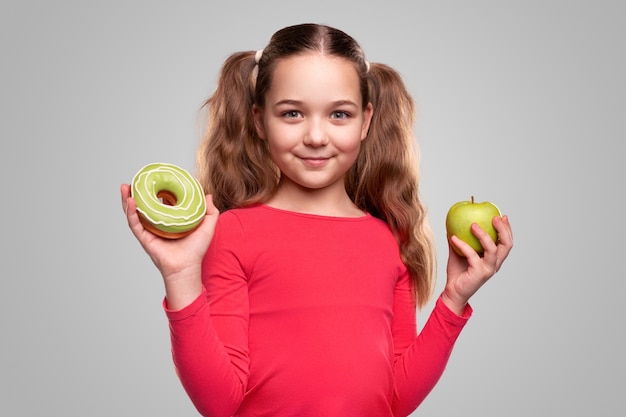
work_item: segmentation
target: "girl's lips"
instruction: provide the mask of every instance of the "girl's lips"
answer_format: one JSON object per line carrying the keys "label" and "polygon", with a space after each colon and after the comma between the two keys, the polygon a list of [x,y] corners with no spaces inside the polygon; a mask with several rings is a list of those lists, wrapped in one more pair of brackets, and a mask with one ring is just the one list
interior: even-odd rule
{"label": "girl's lips", "polygon": [[314,167],[319,167],[324,165],[329,159],[330,158],[322,157],[301,157],[300,159],[307,165]]}

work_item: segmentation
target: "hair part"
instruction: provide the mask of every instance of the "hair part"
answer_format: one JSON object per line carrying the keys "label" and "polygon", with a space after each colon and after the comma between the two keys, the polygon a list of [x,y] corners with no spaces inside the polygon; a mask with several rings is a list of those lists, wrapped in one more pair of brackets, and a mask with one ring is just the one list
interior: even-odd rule
{"label": "hair part", "polygon": [[263,108],[265,95],[271,86],[275,67],[282,59],[311,52],[344,58],[352,62],[359,75],[363,108],[371,101],[374,111],[367,138],[363,142],[356,162],[346,176],[346,189],[350,197],[359,208],[386,222],[398,240],[401,256],[411,276],[417,307],[423,307],[431,296],[434,287],[436,263],[433,241],[424,206],[420,200],[418,189],[418,157],[413,134],[415,115],[415,105],[400,76],[395,70],[383,64],[368,64],[358,42],[345,33],[329,26],[314,24],[302,24],[284,28],[274,33],[256,65],[255,51],[237,52],[227,58],[221,69],[216,90],[203,105],[208,115],[208,125],[197,154],[198,177],[206,192],[212,194],[215,206],[221,211],[263,202],[274,194],[280,178],[280,173],[270,156],[266,141],[260,139],[255,130],[252,112],[253,105]]}

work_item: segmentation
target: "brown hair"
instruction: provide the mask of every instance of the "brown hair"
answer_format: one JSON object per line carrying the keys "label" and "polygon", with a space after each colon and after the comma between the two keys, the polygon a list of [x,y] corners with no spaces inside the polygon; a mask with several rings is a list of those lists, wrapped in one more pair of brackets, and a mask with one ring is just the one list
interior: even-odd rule
{"label": "brown hair", "polygon": [[362,143],[356,162],[346,176],[346,190],[356,205],[361,209],[386,222],[398,240],[402,258],[410,273],[418,307],[423,307],[432,294],[435,278],[436,261],[431,231],[426,216],[426,210],[419,197],[417,154],[414,144],[413,127],[415,120],[415,105],[398,72],[388,66],[378,63],[368,64],[358,43],[343,31],[325,25],[303,24],[283,28],[275,33],[265,48],[257,65],[254,51],[237,52],[227,58],[221,69],[216,90],[203,106],[208,110],[208,127],[197,153],[198,177],[207,192],[213,195],[214,204],[221,211],[266,201],[276,189],[280,173],[272,161],[265,141],[259,139],[255,130],[252,114],[253,103],[263,108],[265,92],[271,87],[273,71],[279,60],[294,55],[313,52],[345,58],[353,63],[359,74],[363,108],[371,101],[374,112],[367,137]]}

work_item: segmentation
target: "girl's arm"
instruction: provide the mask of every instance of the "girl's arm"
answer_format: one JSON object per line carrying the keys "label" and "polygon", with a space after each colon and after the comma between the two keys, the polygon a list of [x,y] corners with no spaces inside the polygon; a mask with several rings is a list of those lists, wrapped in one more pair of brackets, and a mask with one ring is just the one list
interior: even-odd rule
{"label": "girl's arm", "polygon": [[[139,220],[134,200],[130,196],[130,187],[125,183],[121,187],[122,204],[130,229],[163,276],[166,296],[163,305],[169,320],[173,358],[178,375],[191,400],[202,415],[230,417],[238,407],[242,399],[247,375],[247,351],[236,346],[247,346],[246,335],[237,334],[234,338],[226,336],[227,343],[224,342],[210,311],[208,296],[202,281],[202,263],[213,238],[219,214],[213,205],[210,196],[207,196],[207,214],[198,228],[186,237],[174,240],[162,239],[144,229]],[[224,326],[241,329],[245,326],[233,323],[248,319],[242,316],[231,320],[216,320]],[[244,299],[237,300],[247,309],[247,291],[243,291]]]}
{"label": "girl's arm", "polygon": [[393,405],[394,416],[407,416],[416,409],[436,385],[444,371],[457,338],[471,315],[472,311],[471,307],[467,305],[462,315],[458,315],[453,312],[442,302],[441,298],[437,299],[435,306],[427,321],[419,334],[417,334],[415,302],[408,279],[401,281],[396,288],[394,298],[394,314],[393,331],[395,354],[394,370],[396,382],[396,389]]}
{"label": "girl's arm", "polygon": [[394,414],[400,416],[405,416],[411,413],[426,397],[437,383],[444,371],[457,338],[472,313],[472,309],[468,303],[471,296],[498,271],[513,246],[512,232],[508,217],[495,217],[493,223],[499,234],[499,240],[497,244],[477,225],[473,225],[473,231],[485,249],[482,258],[468,245],[453,236],[450,244],[456,245],[465,256],[460,256],[450,247],[447,271],[447,283],[430,316],[419,335],[416,335],[415,309],[411,297],[410,288],[401,282],[396,289],[394,301],[394,340],[396,347],[395,373],[396,377],[396,395],[394,403]]}
{"label": "girl's arm", "polygon": [[180,380],[193,403],[203,416],[231,416],[240,406],[246,389],[249,373],[248,335],[249,319],[248,282],[242,266],[245,262],[239,256],[245,243],[245,239],[239,223],[230,213],[223,213],[216,226],[212,242],[203,259],[202,266],[202,294],[189,306],[180,311],[172,311],[167,299],[166,310],[170,324],[173,357]]}
{"label": "girl's arm", "polygon": [[[244,328],[247,322],[247,316],[235,314],[228,318],[213,319],[207,291],[203,290],[202,294],[190,305],[182,310],[173,311],[164,306],[170,325],[170,331],[173,360],[177,374],[186,392],[199,413],[204,416],[217,416],[230,417],[239,408],[247,385],[248,371],[247,332]],[[226,333],[221,332],[216,322],[228,326],[228,322],[233,325]]]}

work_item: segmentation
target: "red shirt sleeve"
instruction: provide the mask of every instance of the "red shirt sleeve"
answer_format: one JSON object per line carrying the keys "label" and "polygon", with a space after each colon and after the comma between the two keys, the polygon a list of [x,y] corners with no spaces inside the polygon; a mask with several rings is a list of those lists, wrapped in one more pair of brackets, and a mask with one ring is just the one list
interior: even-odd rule
{"label": "red shirt sleeve", "polygon": [[[207,416],[231,416],[239,407],[243,399],[249,373],[248,340],[248,295],[246,279],[234,252],[226,244],[211,244],[204,260],[203,275],[204,292],[193,303],[179,311],[169,311],[164,301],[165,310],[169,320],[173,360],[180,380],[188,395],[200,414]],[[221,239],[219,226],[214,235],[214,243]],[[212,277],[207,276],[206,263],[211,263]],[[236,233],[236,229],[232,230],[228,233]]]}
{"label": "red shirt sleeve", "polygon": [[392,327],[394,342],[394,369],[396,389],[393,404],[394,416],[407,416],[416,409],[431,391],[439,380],[444,371],[455,343],[460,333],[472,314],[472,309],[468,304],[462,316],[458,316],[446,307],[439,297],[436,302],[435,306],[421,332],[417,335],[416,316],[416,311],[411,288],[407,277],[398,283],[394,295],[394,319]]}

